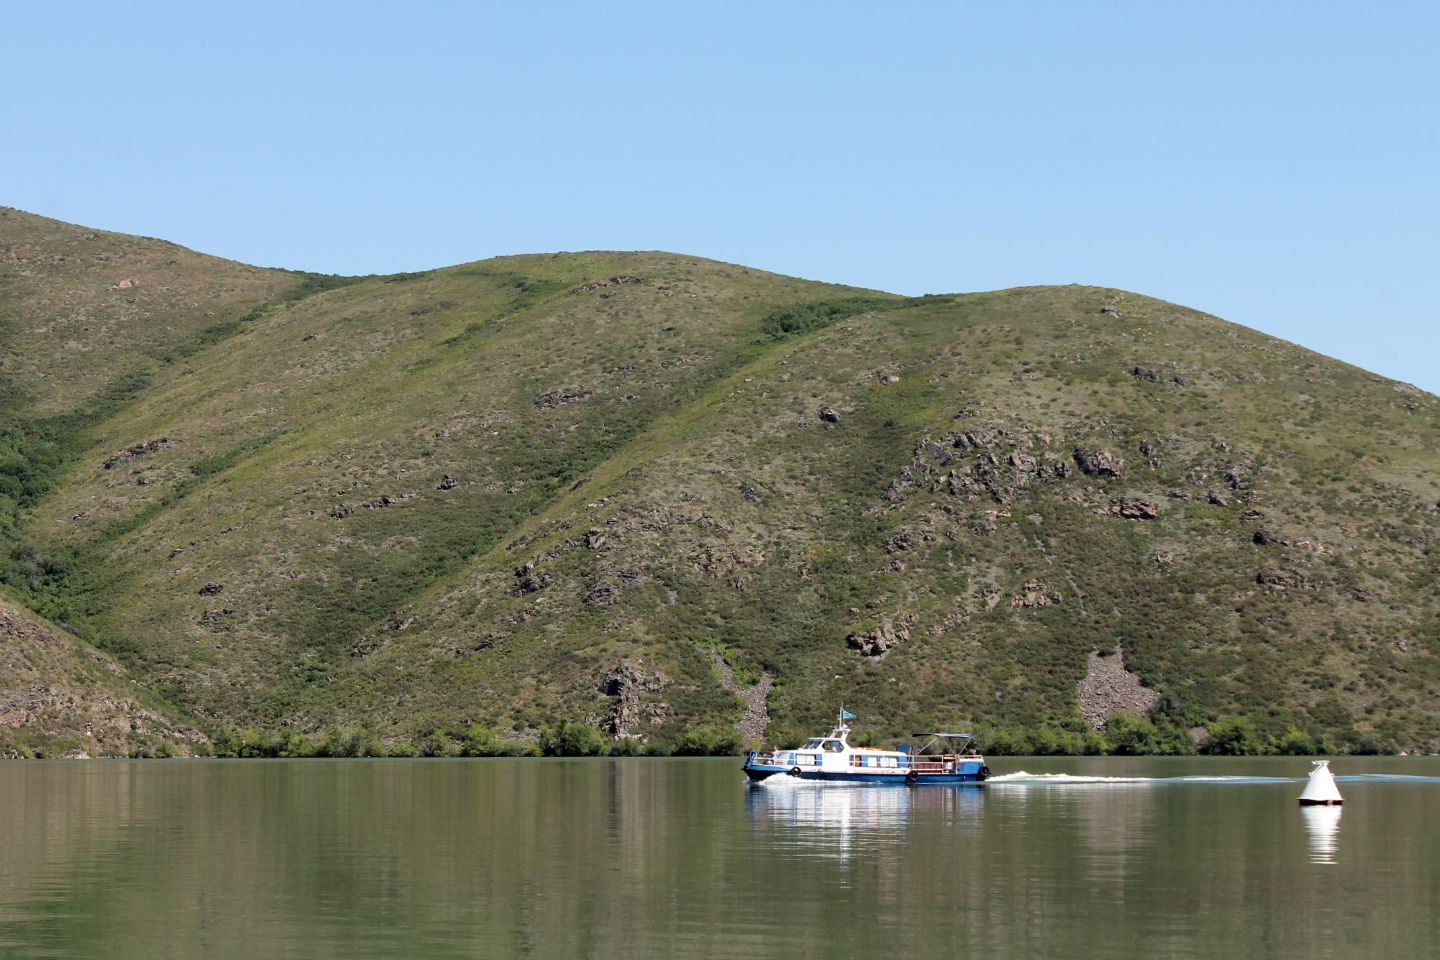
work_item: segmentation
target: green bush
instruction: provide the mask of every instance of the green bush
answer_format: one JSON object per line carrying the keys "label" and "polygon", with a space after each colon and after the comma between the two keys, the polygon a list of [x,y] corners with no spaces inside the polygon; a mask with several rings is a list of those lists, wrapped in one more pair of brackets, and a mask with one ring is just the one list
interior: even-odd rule
{"label": "green bush", "polygon": [[259,758],[274,757],[279,754],[280,743],[278,738],[247,728],[242,731],[239,738],[238,756],[242,758]]}
{"label": "green bush", "polygon": [[1180,756],[1194,754],[1195,748],[1187,728],[1168,721],[1163,718],[1156,718],[1154,722],[1157,733],[1152,752],[1156,755]]}
{"label": "green bush", "polygon": [[364,728],[348,728],[338,725],[331,728],[317,748],[315,756],[337,758],[386,757],[386,751],[375,733]]}
{"label": "green bush", "polygon": [[437,728],[424,737],[419,747],[420,754],[426,757],[444,757],[453,754],[449,736],[443,731]]}
{"label": "green bush", "polygon": [[465,739],[460,746],[460,755],[468,757],[530,756],[539,754],[538,746],[516,740],[501,738],[493,728],[482,725],[473,725],[467,730]]}
{"label": "green bush", "polygon": [[318,746],[317,755],[334,758],[358,756],[360,731],[346,728],[337,725],[328,730]]}
{"label": "green bush", "polygon": [[684,732],[674,746],[674,754],[681,756],[732,756],[740,753],[741,737],[730,725],[719,722],[714,722]]}
{"label": "green bush", "polygon": [[894,308],[899,303],[895,300],[871,297],[850,297],[837,300],[804,303],[781,308],[770,312],[761,320],[761,329],[770,341],[779,342],[801,334],[829,326],[845,318],[878,309]]}
{"label": "green bush", "polygon": [[1270,748],[1271,752],[1282,755],[1315,755],[1333,753],[1334,748],[1327,738],[1314,736],[1291,725],[1284,733],[1271,741]]}
{"label": "green bush", "polygon": [[1111,715],[1106,722],[1105,736],[1109,746],[1109,752],[1119,755],[1147,755],[1155,752],[1155,747],[1159,737],[1154,723],[1147,718],[1128,713],[1120,712]]}
{"label": "green bush", "polygon": [[1391,755],[1399,752],[1398,746],[1394,740],[1374,735],[1366,735],[1355,740],[1349,745],[1349,752],[1358,755]]}
{"label": "green bush", "polygon": [[611,741],[608,754],[613,757],[625,757],[644,756],[647,751],[644,744],[637,738],[631,737],[620,737]]}
{"label": "green bush", "polygon": [[1216,722],[1209,727],[1209,739],[1202,747],[1202,752],[1211,755],[1246,756],[1266,753],[1266,739],[1255,727],[1252,721],[1243,717],[1233,717]]}
{"label": "green bush", "polygon": [[211,736],[210,751],[213,756],[218,757],[232,758],[238,755],[238,743],[235,731],[227,727],[216,730]]}
{"label": "green bush", "polygon": [[493,728],[477,724],[468,728],[465,738],[461,745],[461,755],[468,757],[489,757],[505,755],[500,750],[501,741]]}
{"label": "green bush", "polygon": [[586,724],[572,721],[563,721],[555,726],[542,728],[540,739],[540,752],[546,756],[569,756],[573,757],[604,756],[609,752],[609,744],[606,737],[598,730]]}
{"label": "green bush", "polygon": [[1031,755],[1034,750],[1033,744],[1029,736],[1023,731],[1012,728],[1000,728],[991,732],[984,742],[982,752],[999,755],[1014,756]]}
{"label": "green bush", "polygon": [[1102,734],[1082,722],[1083,730],[1050,727],[1042,728],[1029,738],[1031,750],[1037,755],[1074,756],[1087,755],[1099,755],[1109,752],[1109,745]]}
{"label": "green bush", "polygon": [[287,727],[280,736],[278,756],[288,758],[307,758],[315,756],[317,748],[310,740],[297,730]]}

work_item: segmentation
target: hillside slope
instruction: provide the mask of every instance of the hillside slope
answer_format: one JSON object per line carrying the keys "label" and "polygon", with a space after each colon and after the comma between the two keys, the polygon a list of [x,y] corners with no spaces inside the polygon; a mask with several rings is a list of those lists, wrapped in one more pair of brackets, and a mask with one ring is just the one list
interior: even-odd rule
{"label": "hillside slope", "polygon": [[[1177,731],[1244,716],[1277,736],[1292,728],[1354,748],[1440,745],[1440,602],[1434,555],[1440,524],[1440,400],[1202,313],[1120,291],[1064,286],[912,299],[801,281],[668,253],[514,256],[419,274],[334,281],[187,257],[184,282],[233,297],[237,320],[207,335],[197,296],[115,340],[144,377],[104,404],[91,364],[42,362],[75,338],[40,321],[70,308],[74,275],[51,254],[53,223],[11,213],[0,249],[0,289],[26,289],[5,307],[4,368],[25,400],[10,412],[23,429],[78,397],[44,487],[17,501],[10,578],[36,606],[119,659],[154,693],[201,727],[368,724],[390,739],[487,723],[524,734],[567,718],[649,738],[742,717],[736,686],[758,682],[773,732],[815,725],[843,699],[880,732],[965,721],[1047,737],[1076,735],[1119,703],[1081,702],[1082,678],[1115,653],[1144,684],[1134,702]],[[4,250],[27,250],[22,281]]]}
{"label": "hillside slope", "polygon": [[40,620],[4,598],[0,598],[0,758],[23,756],[76,756],[185,755],[204,746],[207,738],[173,720],[144,701],[149,699],[128,680],[126,670],[110,657],[83,644],[55,626]]}

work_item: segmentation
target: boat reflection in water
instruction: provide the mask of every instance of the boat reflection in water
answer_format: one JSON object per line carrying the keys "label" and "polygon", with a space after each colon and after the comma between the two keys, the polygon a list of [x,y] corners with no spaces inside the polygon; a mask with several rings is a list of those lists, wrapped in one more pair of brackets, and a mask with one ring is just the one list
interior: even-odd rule
{"label": "boat reflection in water", "polygon": [[931,824],[952,825],[977,819],[983,808],[985,791],[963,786],[920,789],[900,789],[864,784],[840,785],[801,781],[788,777],[779,777],[749,786],[745,803],[752,827],[758,831],[773,852],[798,858],[849,858],[875,849],[893,847],[906,833],[915,817]]}
{"label": "boat reflection in water", "polygon": [[1333,864],[1337,862],[1339,828],[1343,807],[1336,805],[1331,806],[1307,806],[1301,808],[1309,841],[1310,862],[1321,864]]}

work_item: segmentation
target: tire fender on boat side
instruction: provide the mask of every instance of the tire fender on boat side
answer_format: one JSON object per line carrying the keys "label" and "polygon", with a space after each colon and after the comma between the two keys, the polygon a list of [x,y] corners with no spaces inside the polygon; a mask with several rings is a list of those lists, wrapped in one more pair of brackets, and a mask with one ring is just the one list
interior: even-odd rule
{"label": "tire fender on boat side", "polygon": [[906,774],[905,779],[907,785],[913,786],[917,784],[919,777],[918,771],[911,770]]}
{"label": "tire fender on boat side", "polygon": [[799,778],[803,773],[801,769],[798,765],[791,768],[788,775]]}
{"label": "tire fender on boat side", "polygon": [[982,765],[978,773],[978,780],[983,781],[989,778],[991,774],[990,768],[986,765]]}

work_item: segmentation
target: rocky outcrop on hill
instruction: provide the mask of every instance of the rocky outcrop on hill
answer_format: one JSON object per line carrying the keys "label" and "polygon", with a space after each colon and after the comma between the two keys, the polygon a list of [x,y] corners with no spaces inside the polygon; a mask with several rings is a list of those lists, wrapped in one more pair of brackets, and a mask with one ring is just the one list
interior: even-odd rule
{"label": "rocky outcrop on hill", "polygon": [[659,672],[630,664],[620,664],[602,679],[601,692],[613,700],[610,710],[601,727],[613,737],[639,737],[648,729],[668,718],[670,711],[669,705],[654,699],[653,695],[662,691],[669,682]]}
{"label": "rocky outcrop on hill", "polygon": [[986,424],[968,430],[946,433],[935,439],[924,438],[915,446],[913,458],[890,484],[885,497],[897,503],[919,489],[947,493],[953,497],[964,499],[983,497],[1001,504],[1010,503],[1031,483],[1054,483],[1071,476],[1070,465],[1049,450],[1051,437],[1019,431],[1000,424]]}
{"label": "rocky outcrop on hill", "polygon": [[913,622],[913,616],[903,614],[893,619],[887,617],[877,626],[867,630],[853,633],[847,637],[847,645],[850,649],[858,651],[862,657],[882,658],[896,647],[910,640],[910,628]]}
{"label": "rocky outcrop on hill", "polygon": [[175,442],[166,436],[137,443],[125,450],[113,454],[105,459],[102,464],[103,469],[110,470],[122,464],[170,446]]}
{"label": "rocky outcrop on hill", "polygon": [[638,277],[626,275],[616,275],[608,278],[587,283],[576,288],[574,293],[589,293],[611,287],[640,282]]}
{"label": "rocky outcrop on hill", "polygon": [[592,396],[594,392],[593,388],[586,386],[581,386],[548,392],[535,399],[534,404],[538,409],[546,410],[587,399]]}
{"label": "rocky outcrop on hill", "polygon": [[1010,598],[1010,607],[1015,608],[1024,608],[1029,609],[1047,607],[1061,602],[1060,594],[1048,588],[1038,580],[1031,579],[1025,582],[1017,593]]}
{"label": "rocky outcrop on hill", "polygon": [[1091,448],[1077,447],[1074,451],[1074,458],[1077,464],[1085,474],[1095,477],[1118,477],[1124,474],[1125,461],[1112,450],[1105,448]]}
{"label": "rocky outcrop on hill", "polygon": [[1117,498],[1111,505],[1107,513],[1127,519],[1142,520],[1153,520],[1157,518],[1159,513],[1157,504],[1153,501],[1136,498]]}
{"label": "rocky outcrop on hill", "polygon": [[1164,374],[1155,370],[1137,366],[1130,369],[1130,375],[1137,380],[1153,383],[1167,382],[1179,386],[1189,386],[1189,378],[1179,374]]}
{"label": "rocky outcrop on hill", "polygon": [[1306,588],[1313,586],[1313,581],[1303,573],[1294,569],[1280,568],[1273,568],[1260,570],[1256,576],[1256,583],[1275,589]]}

